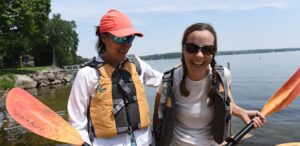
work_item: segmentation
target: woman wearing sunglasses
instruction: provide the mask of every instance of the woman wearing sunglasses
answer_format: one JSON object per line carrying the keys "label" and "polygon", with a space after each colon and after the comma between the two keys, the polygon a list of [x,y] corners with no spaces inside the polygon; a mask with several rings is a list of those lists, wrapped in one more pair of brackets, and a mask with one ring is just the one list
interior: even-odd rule
{"label": "woman wearing sunglasses", "polygon": [[134,29],[129,18],[122,13],[116,10],[110,10],[100,19],[100,24],[96,29],[96,36],[98,37],[97,50],[97,58],[90,62],[83,68],[79,70],[73,84],[68,103],[69,122],[80,134],[86,145],[101,146],[128,146],[132,145],[145,146],[152,144],[152,135],[150,127],[150,114],[143,84],[154,87],[158,86],[161,80],[162,74],[152,68],[136,56],[128,57],[127,54],[136,36],[140,37],[144,36]]}
{"label": "woman wearing sunglasses", "polygon": [[250,110],[246,110],[236,105],[233,100],[230,91],[230,85],[231,79],[229,70],[216,64],[215,57],[217,50],[217,38],[215,30],[209,24],[201,23],[197,23],[188,27],[183,34],[182,43],[182,64],[164,73],[163,79],[158,91],[155,103],[155,108],[153,120],[153,124],[156,146],[214,146],[220,144],[229,136],[230,130],[229,131],[231,115],[237,116],[247,124],[253,120],[256,128],[260,127],[264,122],[264,118],[259,111]]}

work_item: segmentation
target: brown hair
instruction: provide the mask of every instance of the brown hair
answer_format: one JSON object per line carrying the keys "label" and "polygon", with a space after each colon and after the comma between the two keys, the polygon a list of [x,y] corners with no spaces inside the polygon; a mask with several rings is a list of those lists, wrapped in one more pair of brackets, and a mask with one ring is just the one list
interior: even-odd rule
{"label": "brown hair", "polygon": [[101,27],[97,26],[96,27],[95,35],[98,37],[98,40],[96,44],[96,51],[97,51],[99,55],[103,53],[104,53],[106,48],[104,43],[102,42],[100,30],[99,28]]}
{"label": "brown hair", "polygon": [[[217,50],[217,37],[216,33],[214,29],[211,25],[204,23],[196,23],[186,28],[186,30],[184,32],[181,44],[182,50],[182,56],[181,60],[183,68],[183,74],[182,79],[180,85],[180,93],[184,96],[188,96],[190,93],[187,89],[185,85],[185,81],[187,73],[188,72],[186,67],[183,53],[184,45],[186,44],[187,38],[189,34],[195,31],[201,31],[206,30],[212,33],[214,37],[214,45],[216,48]],[[217,77],[215,68],[216,62],[214,56],[215,58],[215,54],[213,54],[213,58],[210,64],[212,69],[212,78],[211,87],[209,92],[208,95],[210,99],[210,101],[209,105],[211,105],[215,102],[214,101],[216,94],[216,79]]]}

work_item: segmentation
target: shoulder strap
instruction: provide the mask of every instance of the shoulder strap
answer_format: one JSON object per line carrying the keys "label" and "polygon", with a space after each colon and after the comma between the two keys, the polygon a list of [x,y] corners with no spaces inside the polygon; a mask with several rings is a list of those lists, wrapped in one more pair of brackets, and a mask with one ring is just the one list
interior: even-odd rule
{"label": "shoulder strap", "polygon": [[180,67],[181,67],[181,63],[180,65],[178,65],[172,68],[172,69],[165,72],[164,72],[163,76],[163,80],[161,81],[166,82],[173,82],[173,79],[174,71]]}
{"label": "shoulder strap", "polygon": [[221,65],[217,65],[216,68],[216,70],[219,80],[218,82],[220,82],[224,89],[224,98],[225,106],[227,110],[230,110],[230,106],[231,98],[230,100],[228,93],[230,92],[227,90],[230,90],[230,88],[227,82],[227,79],[225,78],[224,69]]}
{"label": "shoulder strap", "polygon": [[174,67],[171,70],[164,72],[162,79],[163,87],[163,91],[166,96],[171,96],[171,89],[173,85],[173,81],[174,71],[180,67],[182,66],[180,65],[178,65]]}
{"label": "shoulder strap", "polygon": [[141,67],[139,62],[135,55],[131,54],[127,55],[127,56],[130,62],[134,63],[136,66],[137,71],[140,76],[141,74]]}
{"label": "shoulder strap", "polygon": [[227,78],[226,80],[223,66],[219,65],[216,65],[216,71],[220,81],[223,86],[224,90],[224,97],[225,107],[225,111],[227,111],[225,116],[226,116],[226,121],[228,121],[228,128],[229,129],[225,128],[225,131],[227,138],[229,134],[229,139],[232,134],[231,126],[231,122],[230,105],[231,99],[229,97],[228,93],[230,89],[229,84],[228,86]]}
{"label": "shoulder strap", "polygon": [[88,66],[95,69],[99,76],[101,75],[100,71],[97,69],[99,68],[105,64],[105,62],[100,62],[96,61],[95,57],[94,59],[84,65],[83,67]]}
{"label": "shoulder strap", "polygon": [[156,139],[155,142],[157,146],[166,145],[168,145],[171,139],[172,131],[174,124],[174,123],[170,122],[175,119],[175,107],[174,94],[172,91],[175,70],[180,67],[176,66],[178,67],[173,67],[171,70],[167,71],[163,74],[162,83],[163,88],[162,91],[163,92],[161,96],[158,96],[159,101],[156,101],[155,106],[156,104],[154,112],[156,113],[156,118],[152,118],[157,121],[153,121],[154,128],[154,135]]}
{"label": "shoulder strap", "polygon": [[224,70],[223,66],[219,65],[216,65],[215,68],[218,76],[222,85],[223,85],[225,96],[226,99],[228,95],[228,87],[227,80],[225,78]]}
{"label": "shoulder strap", "polygon": [[[87,129],[90,141],[92,142],[90,143],[93,143],[95,135],[94,133],[94,129],[91,119],[90,114],[90,110],[91,98],[92,98],[91,96],[88,104],[87,117],[88,122],[87,123]],[[97,59],[93,58],[94,59],[84,65],[83,67],[88,66],[95,69],[99,76],[101,76],[101,74],[99,70],[97,69],[100,67],[104,65],[106,63],[102,62],[99,62],[95,60]],[[98,84],[96,91],[97,89],[98,91],[99,86]]]}
{"label": "shoulder strap", "polygon": [[95,57],[94,59],[83,65],[85,66],[82,67],[88,66],[94,68],[98,68],[105,64],[104,62],[100,62],[96,61]]}
{"label": "shoulder strap", "polygon": [[[167,104],[167,98],[170,97],[174,97],[174,93],[172,91],[173,83],[173,79],[175,70],[179,68],[181,65],[177,66],[176,66],[171,69],[171,70],[164,72],[162,79],[162,83],[163,89],[162,88],[163,95],[160,99],[160,105],[164,105]],[[160,110],[159,116],[162,117],[163,117],[164,109],[164,107],[161,107]]]}

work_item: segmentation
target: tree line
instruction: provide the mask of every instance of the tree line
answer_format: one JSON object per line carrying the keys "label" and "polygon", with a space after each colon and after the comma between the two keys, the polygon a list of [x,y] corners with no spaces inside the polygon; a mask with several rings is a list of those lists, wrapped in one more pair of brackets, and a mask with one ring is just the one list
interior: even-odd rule
{"label": "tree line", "polygon": [[87,60],[76,54],[79,40],[76,30],[76,23],[72,20],[70,21],[62,19],[60,14],[53,14],[52,18],[49,18],[49,14],[51,10],[51,5],[50,0],[1,0],[0,3],[0,68],[20,67],[20,58],[24,55],[29,55],[33,56],[35,66],[46,66],[54,64],[54,65],[59,66],[81,63]]}
{"label": "tree line", "polygon": [[[279,52],[294,51],[300,51],[300,48],[282,48],[278,49],[262,49],[246,50],[228,51],[219,51],[218,50],[217,55],[229,55],[246,54],[263,53]],[[181,58],[182,55],[181,52],[176,52],[172,53],[156,54],[152,55],[140,56],[141,59],[146,60],[153,60],[166,59],[170,59]]]}

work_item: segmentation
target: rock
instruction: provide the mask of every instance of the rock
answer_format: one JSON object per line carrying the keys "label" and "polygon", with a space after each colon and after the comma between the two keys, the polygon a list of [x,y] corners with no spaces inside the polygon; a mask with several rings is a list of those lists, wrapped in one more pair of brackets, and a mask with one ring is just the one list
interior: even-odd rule
{"label": "rock", "polygon": [[31,88],[35,88],[37,86],[37,82],[28,76],[26,75],[16,75],[16,86],[26,89]]}
{"label": "rock", "polygon": [[44,87],[50,85],[46,82],[42,82],[38,84],[38,87]]}
{"label": "rock", "polygon": [[55,81],[49,83],[52,85],[59,84],[63,83],[59,80],[55,80]]}
{"label": "rock", "polygon": [[55,78],[57,79],[55,80],[60,80],[62,82],[66,82],[62,79],[66,76],[65,73],[56,73]]}
{"label": "rock", "polygon": [[55,75],[51,72],[47,74],[46,77],[48,78],[49,82],[54,82],[56,80]]}
{"label": "rock", "polygon": [[49,82],[49,79],[44,75],[40,76],[36,76],[39,74],[36,74],[36,75],[32,77],[34,81],[35,80],[37,82],[37,86],[40,87],[48,86]]}
{"label": "rock", "polygon": [[63,77],[63,80],[66,82],[71,82],[73,78],[73,75],[67,74],[67,75]]}
{"label": "rock", "polygon": [[50,67],[45,70],[40,71],[36,73],[32,74],[28,76],[24,75],[16,75],[17,77],[16,82],[16,86],[18,86],[24,88],[29,88],[42,87],[50,85],[60,84],[62,83],[71,82],[74,78],[74,72],[69,72],[71,71],[66,70],[56,67]]}

